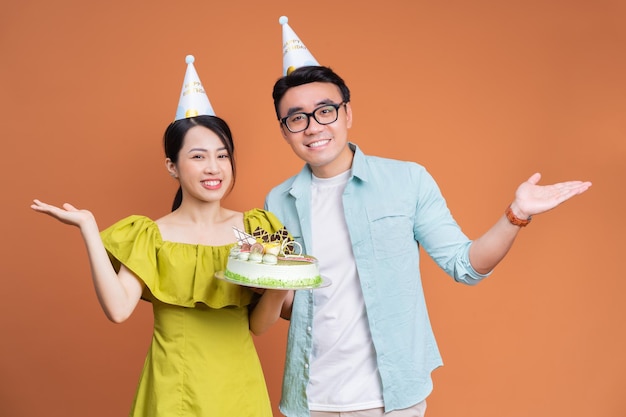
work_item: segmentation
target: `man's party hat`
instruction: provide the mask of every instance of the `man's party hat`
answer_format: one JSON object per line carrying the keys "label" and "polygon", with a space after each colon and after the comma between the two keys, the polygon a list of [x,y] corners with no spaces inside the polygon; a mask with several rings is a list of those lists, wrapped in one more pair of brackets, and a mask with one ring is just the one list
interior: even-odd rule
{"label": "man's party hat", "polygon": [[195,59],[193,55],[187,55],[185,59],[187,66],[175,120],[177,120],[202,115],[216,115],[207,96],[193,64]]}
{"label": "man's party hat", "polygon": [[283,76],[288,75],[294,70],[300,67],[307,66],[318,66],[319,64],[304,44],[295,33],[288,24],[288,18],[285,16],[281,16],[278,21],[282,26],[283,58]]}

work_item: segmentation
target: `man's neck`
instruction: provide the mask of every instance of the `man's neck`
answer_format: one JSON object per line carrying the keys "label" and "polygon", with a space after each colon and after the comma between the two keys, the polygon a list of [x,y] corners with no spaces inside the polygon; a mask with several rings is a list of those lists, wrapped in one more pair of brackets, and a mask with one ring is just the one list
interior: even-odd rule
{"label": "man's neck", "polygon": [[330,178],[338,175],[351,169],[354,157],[354,153],[350,147],[346,146],[345,148],[337,158],[330,163],[324,165],[316,166],[308,165],[314,175],[319,178]]}

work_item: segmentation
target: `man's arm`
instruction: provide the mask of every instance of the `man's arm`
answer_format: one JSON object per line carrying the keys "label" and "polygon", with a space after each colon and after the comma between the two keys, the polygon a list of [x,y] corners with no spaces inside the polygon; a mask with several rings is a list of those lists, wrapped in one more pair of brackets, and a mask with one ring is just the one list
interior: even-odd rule
{"label": "man's arm", "polygon": [[[541,177],[540,173],[536,173],[518,187],[515,194],[515,198],[510,207],[513,215],[519,219],[524,220],[552,209],[567,200],[586,191],[592,184],[587,181],[571,181],[544,186],[537,185]],[[484,234],[473,242],[470,248],[469,257],[473,268],[482,275],[491,271],[504,257],[511,247],[521,227],[514,224],[503,214],[496,223]]]}

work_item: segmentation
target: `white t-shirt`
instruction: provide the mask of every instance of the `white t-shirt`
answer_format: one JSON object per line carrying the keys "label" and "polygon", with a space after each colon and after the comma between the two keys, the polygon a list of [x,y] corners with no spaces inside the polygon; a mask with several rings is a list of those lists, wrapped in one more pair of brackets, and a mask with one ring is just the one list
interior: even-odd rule
{"label": "white t-shirt", "polygon": [[314,290],[313,350],[309,368],[310,380],[307,389],[310,409],[318,411],[352,411],[379,407],[383,406],[381,379],[377,368],[375,352],[370,334],[364,302],[349,234],[344,216],[342,194],[351,175],[351,170],[334,177],[326,179],[313,177],[311,210],[312,242],[311,253],[318,259],[321,275],[331,280],[331,286]]}

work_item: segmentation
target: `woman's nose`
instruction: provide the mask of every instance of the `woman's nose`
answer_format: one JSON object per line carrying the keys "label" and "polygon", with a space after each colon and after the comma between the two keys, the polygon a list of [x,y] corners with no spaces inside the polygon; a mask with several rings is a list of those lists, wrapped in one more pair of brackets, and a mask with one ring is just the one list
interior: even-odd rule
{"label": "woman's nose", "polygon": [[216,158],[207,158],[205,168],[205,172],[211,173],[215,173],[219,172],[219,166],[218,162]]}

